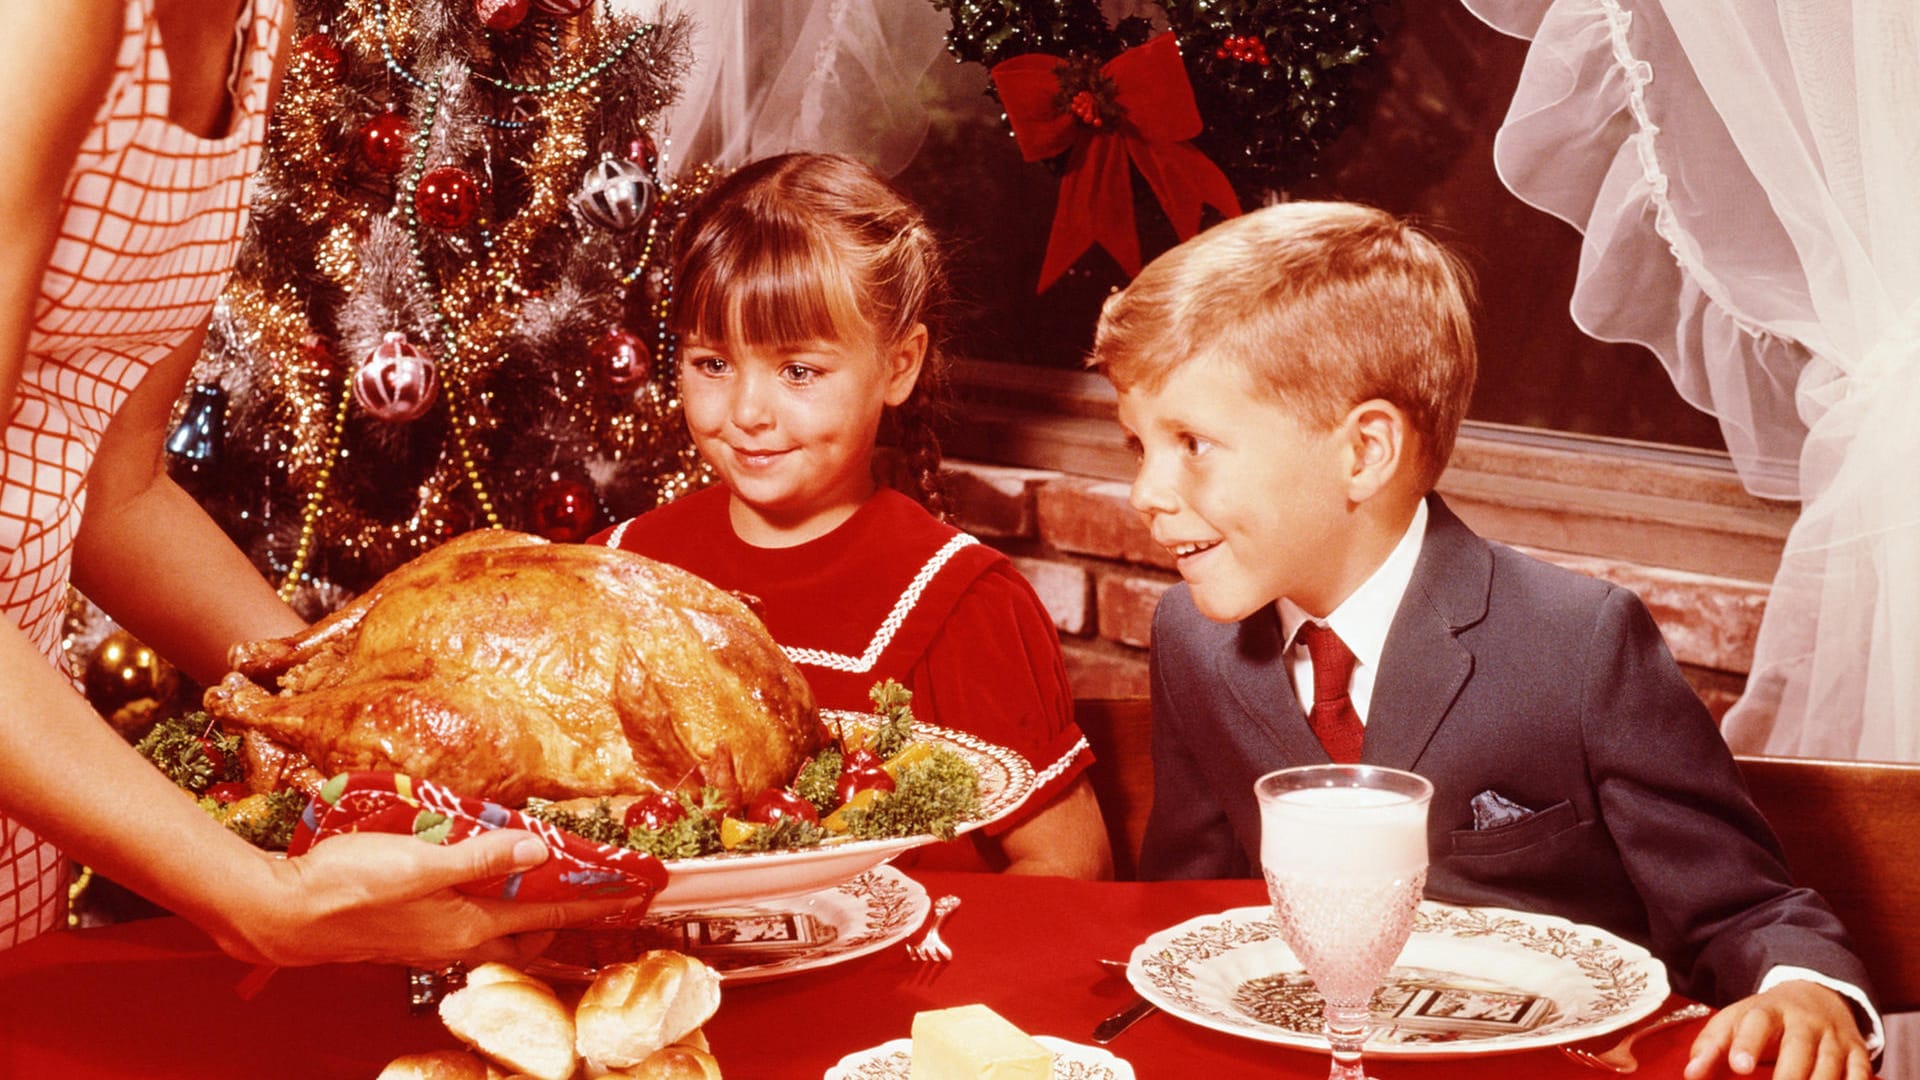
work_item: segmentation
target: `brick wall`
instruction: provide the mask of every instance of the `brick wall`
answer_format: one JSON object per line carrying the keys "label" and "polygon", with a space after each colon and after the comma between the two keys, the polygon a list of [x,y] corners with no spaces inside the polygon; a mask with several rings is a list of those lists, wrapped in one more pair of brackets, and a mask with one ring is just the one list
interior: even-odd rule
{"label": "brick wall", "polygon": [[[1127,504],[1127,484],[1055,471],[949,461],[947,473],[958,525],[1007,553],[1035,587],[1060,631],[1067,667],[1077,697],[1144,696],[1147,692],[1146,656],[1152,612],[1161,593],[1179,579],[1166,552],[1152,543],[1145,524]],[[1765,583],[1525,547],[1530,554],[1631,588],[1642,598],[1662,628],[1677,659],[1716,717],[1723,715],[1742,690],[1766,596]],[[1454,505],[1469,524],[1498,539],[1499,530],[1476,520],[1470,507]]]}

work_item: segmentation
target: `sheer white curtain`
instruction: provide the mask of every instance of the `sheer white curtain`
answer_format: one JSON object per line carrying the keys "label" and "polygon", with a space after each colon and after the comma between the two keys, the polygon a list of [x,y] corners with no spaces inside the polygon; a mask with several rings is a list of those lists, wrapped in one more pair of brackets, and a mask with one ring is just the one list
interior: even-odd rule
{"label": "sheer white curtain", "polygon": [[667,172],[709,162],[729,167],[772,154],[801,150],[841,152],[863,159],[890,175],[905,167],[921,144],[929,123],[919,84],[936,59],[945,59],[944,34],[951,21],[925,0],[613,0],[619,7],[656,19],[684,13],[693,25],[693,67],[678,103],[665,118]]}
{"label": "sheer white curtain", "polygon": [[1532,42],[1521,81],[1495,147],[1499,174],[1516,195],[1580,228],[1585,239],[1572,310],[1576,322],[1593,337],[1642,343],[1658,354],[1686,399],[1717,417],[1744,481],[1756,494],[1802,501],[1768,604],[1747,693],[1726,719],[1726,735],[1737,750],[1846,758],[1920,760],[1920,4],[1913,0],[1463,0],[1486,23]]}

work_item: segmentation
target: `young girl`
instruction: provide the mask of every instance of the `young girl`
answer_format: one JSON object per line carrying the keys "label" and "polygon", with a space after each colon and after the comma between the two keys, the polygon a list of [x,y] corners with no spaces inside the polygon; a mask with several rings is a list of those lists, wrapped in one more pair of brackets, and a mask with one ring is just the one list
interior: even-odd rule
{"label": "young girl", "polygon": [[677,564],[723,587],[753,596],[769,630],[804,671],[821,707],[867,711],[873,684],[892,677],[912,691],[915,716],[924,722],[969,732],[1024,754],[1040,775],[1035,793],[1016,817],[922,854],[916,865],[1099,877],[1111,874],[1111,851],[1085,769],[1091,752],[1071,718],[1071,698],[1053,624],[1032,590],[1004,556],[944,523],[912,499],[876,482],[875,442],[890,409],[919,495],[937,506],[934,484],[939,455],[927,418],[928,383],[939,374],[928,325],[943,277],[935,240],[918,210],[868,166],[836,155],[792,154],[750,163],[716,186],[681,226],[674,324],[681,341],[680,388],[690,434],[721,483],[619,525],[592,540]]}

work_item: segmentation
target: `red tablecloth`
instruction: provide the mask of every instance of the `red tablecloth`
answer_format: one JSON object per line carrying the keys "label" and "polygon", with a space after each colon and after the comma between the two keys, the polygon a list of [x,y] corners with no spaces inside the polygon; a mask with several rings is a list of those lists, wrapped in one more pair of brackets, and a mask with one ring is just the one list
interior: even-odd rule
{"label": "red tablecloth", "polygon": [[[179,919],[163,918],[50,936],[0,955],[0,1080],[138,1077],[150,1080],[338,1080],[374,1077],[384,1063],[399,1054],[455,1045],[433,1015],[409,1016],[405,970],[381,965],[336,965],[278,971],[250,1001],[235,993],[248,968],[219,954],[202,934]],[[721,1009],[706,1031],[729,1080],[815,1080],[845,1054],[908,1035],[913,1014],[922,1009],[983,1001],[1030,1032],[1087,1043],[1094,1023],[1131,1000],[1131,989],[1096,964],[1099,957],[1124,958],[1146,935],[1197,915],[1265,901],[1255,882],[1103,883],[948,873],[915,873],[932,894],[955,893],[965,901],[943,932],[958,954],[949,965],[912,964],[899,947],[787,978],[725,988]],[[1326,1056],[1253,1042],[1156,1013],[1120,1036],[1107,1049],[1131,1062],[1140,1080],[1246,1077],[1320,1079],[1328,1072]],[[1572,1064],[1554,1050],[1446,1061],[1373,1058],[1368,1069],[1379,1080],[1594,1079],[1604,1074]],[[1677,1078],[1699,1021],[1653,1035],[1641,1043],[1644,1076]]]}

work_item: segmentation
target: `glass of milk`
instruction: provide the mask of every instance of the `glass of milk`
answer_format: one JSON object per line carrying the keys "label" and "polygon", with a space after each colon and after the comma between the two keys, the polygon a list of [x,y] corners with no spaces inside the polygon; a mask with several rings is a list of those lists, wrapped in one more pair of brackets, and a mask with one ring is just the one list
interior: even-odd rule
{"label": "glass of milk", "polygon": [[1360,1050],[1368,1028],[1370,1000],[1408,939],[1428,868],[1426,819],[1433,786],[1426,779],[1408,772],[1367,765],[1321,765],[1280,770],[1261,777],[1254,786],[1262,817],[1261,862],[1282,935],[1325,1000],[1325,1031],[1334,1057],[1328,1080],[1365,1080]]}

